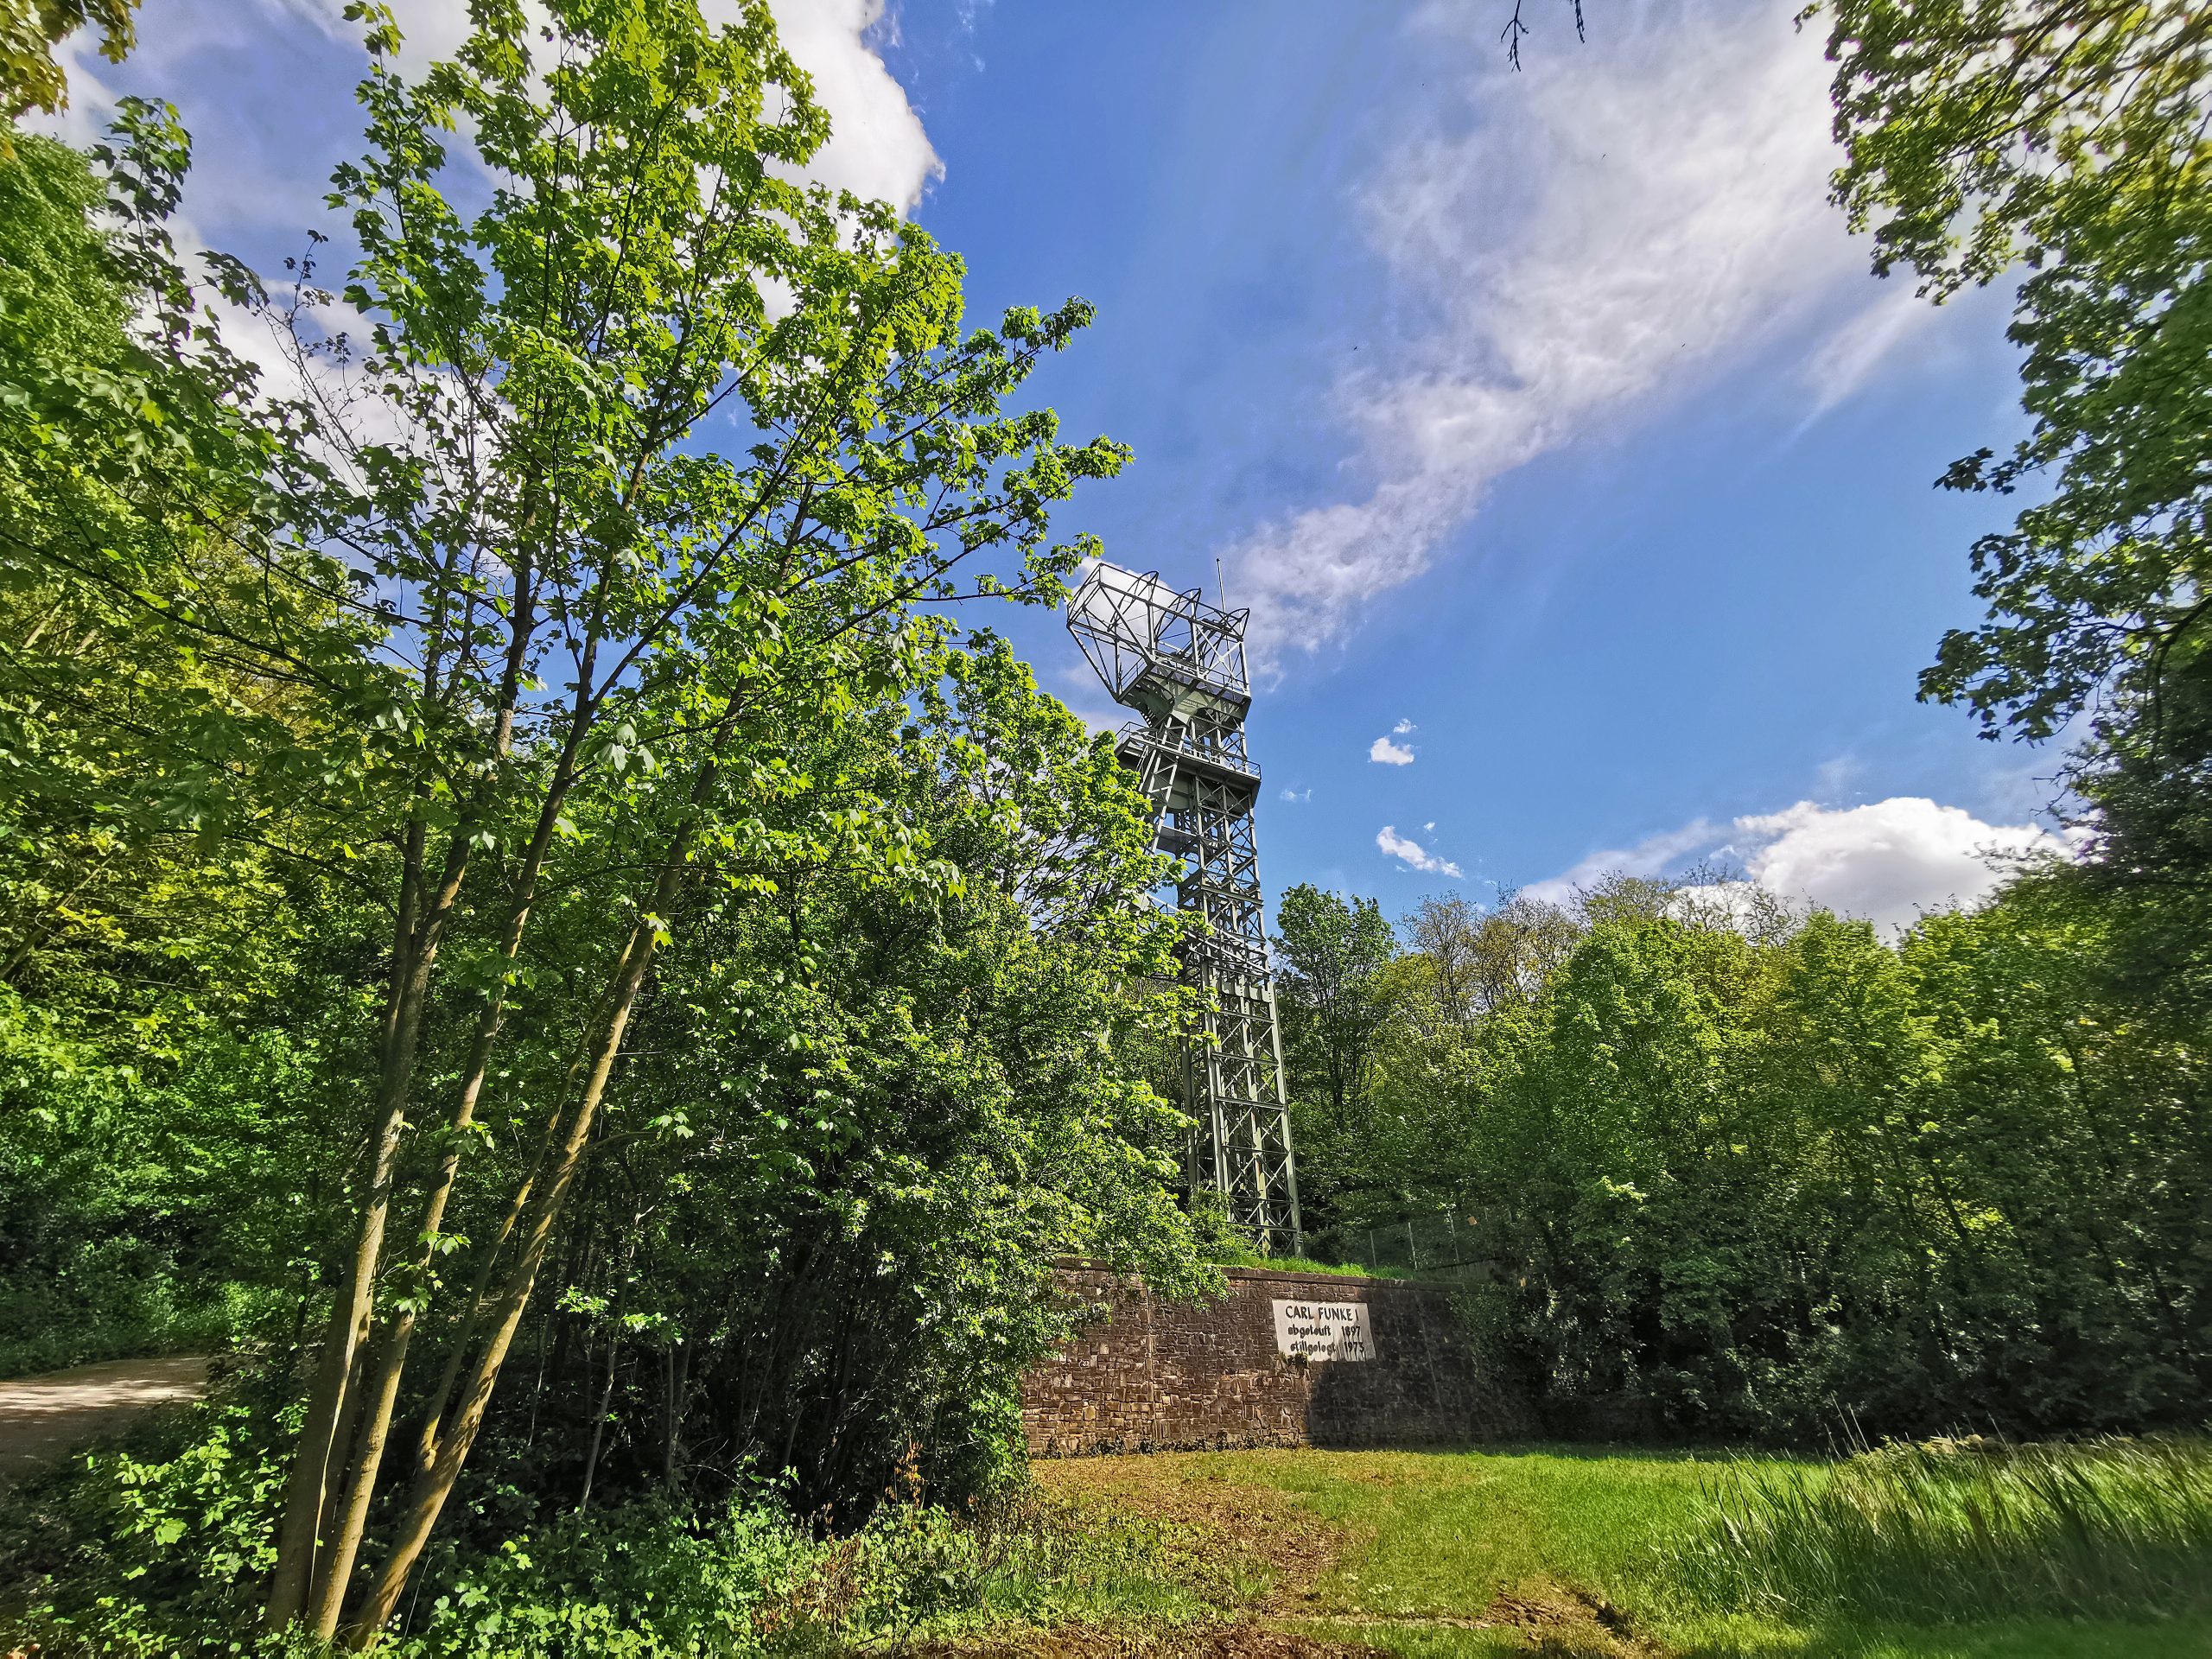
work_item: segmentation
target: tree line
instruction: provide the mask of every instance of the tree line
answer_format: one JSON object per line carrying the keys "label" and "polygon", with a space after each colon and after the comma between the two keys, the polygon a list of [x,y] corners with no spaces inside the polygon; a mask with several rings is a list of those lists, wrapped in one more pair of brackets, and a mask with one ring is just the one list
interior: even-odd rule
{"label": "tree line", "polygon": [[1371,904],[1298,888],[1281,905],[1286,1022],[1302,1187],[1310,1222],[1353,1228],[1442,1210],[1467,1228],[1476,1270],[1463,1294],[1483,1359],[1568,1434],[1790,1440],[1996,1430],[2016,1437],[2195,1425],[2212,1395],[2212,1259],[2204,1244],[2212,1147],[2204,1092],[2212,1008],[2171,978],[2145,984],[2133,971],[2142,932],[2166,924],[2155,905],[2094,892],[2077,872],[2055,868],[2023,877],[1977,911],[1929,915],[1892,944],[1866,923],[1758,900],[1722,887],[1614,878],[1561,905],[1522,897],[1485,912],[1455,897],[1429,899],[1404,921],[1405,947]]}

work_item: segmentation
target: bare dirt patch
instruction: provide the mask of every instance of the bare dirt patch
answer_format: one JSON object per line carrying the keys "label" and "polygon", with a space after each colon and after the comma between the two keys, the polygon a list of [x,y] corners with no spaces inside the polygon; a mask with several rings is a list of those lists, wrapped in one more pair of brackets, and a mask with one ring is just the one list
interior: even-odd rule
{"label": "bare dirt patch", "polygon": [[1262,1570],[1268,1587],[1252,1611],[1274,1613],[1303,1611],[1313,1599],[1312,1586],[1341,1560],[1351,1541],[1343,1530],[1326,1522],[1284,1491],[1211,1478],[1186,1478],[1185,1471],[1166,1459],[1124,1458],[1040,1462],[1032,1466],[1039,1484],[1054,1495],[1079,1505],[1165,1521]]}
{"label": "bare dirt patch", "polygon": [[1379,1659],[1384,1651],[1364,1644],[1323,1639],[1241,1621],[1234,1624],[1165,1630],[1122,1629],[1071,1626],[914,1650],[932,1659]]}
{"label": "bare dirt patch", "polygon": [[147,1409],[196,1397],[206,1386],[210,1362],[196,1356],[105,1362],[39,1376],[0,1381],[0,1476],[20,1476],[35,1466],[117,1431]]}

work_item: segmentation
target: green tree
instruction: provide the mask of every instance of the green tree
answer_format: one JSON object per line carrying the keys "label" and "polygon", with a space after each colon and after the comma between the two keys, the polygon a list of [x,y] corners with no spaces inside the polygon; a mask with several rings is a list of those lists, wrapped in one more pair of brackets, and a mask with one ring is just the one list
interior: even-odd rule
{"label": "green tree", "polygon": [[[264,749],[294,741],[314,712],[281,672],[141,625],[145,608],[122,574],[159,593],[221,592],[258,586],[261,571],[202,524],[242,511],[264,456],[263,435],[238,408],[251,376],[162,285],[153,263],[167,257],[160,220],[185,157],[180,136],[151,110],[127,108],[104,183],[84,157],[50,140],[26,136],[0,167],[0,981],[85,1003],[94,998],[144,1026],[188,1008],[192,986],[245,985],[265,935],[253,919],[282,906],[264,848],[268,822],[215,836],[207,798],[227,787],[220,730],[251,731]],[[310,630],[328,625],[331,607],[318,604],[296,618]],[[158,320],[150,339],[130,328],[135,313]],[[157,1005],[164,985],[179,1007]]]}
{"label": "green tree", "polygon": [[[963,334],[957,264],[884,209],[793,183],[827,126],[762,8],[713,29],[688,2],[553,6],[546,37],[518,10],[486,9],[457,58],[410,85],[387,67],[397,30],[372,17],[369,157],[335,179],[362,249],[345,297],[374,321],[354,375],[409,436],[394,443],[324,410],[340,461],[302,491],[315,516],[393,595],[410,647],[378,683],[401,739],[367,771],[394,805],[387,835],[399,858],[391,981],[379,1042],[357,1241],[341,1278],[289,1495],[269,1618],[335,1630],[373,1502],[410,1339],[435,1284],[443,1217],[513,1010],[537,996],[541,1016],[516,1026],[533,1152],[480,1245],[475,1287],[454,1304],[445,1376],[430,1389],[387,1553],[351,1618],[351,1640],[366,1646],[391,1615],[468,1456],[578,1178],[657,955],[702,890],[772,902],[794,868],[854,864],[887,880],[930,880],[906,829],[863,792],[816,791],[804,765],[825,731],[923,676],[938,627],[915,607],[973,592],[1050,600],[1085,549],[1047,541],[1049,505],[1122,462],[1117,446],[1060,444],[1049,414],[1003,415],[1000,402],[1088,318],[1079,303]],[[423,1084],[450,1066],[446,1128],[419,1186],[409,1262],[387,1271],[385,1243]],[[500,189],[473,220],[438,194],[448,157],[431,135],[457,126]],[[442,982],[475,1008],[457,1056],[424,1047]],[[581,897],[582,868],[614,871],[530,950],[540,900]],[[741,458],[706,448],[710,420],[752,440]],[[995,549],[1014,560],[959,583],[955,573]],[[559,972],[563,995],[532,993],[532,976]]]}
{"label": "green tree", "polygon": [[2212,648],[2212,487],[2202,462],[2203,432],[2212,429],[2212,307],[2203,276],[2212,253],[2212,139],[2202,117],[2212,93],[2212,21],[2185,0],[2110,6],[2090,0],[1839,0],[1830,10],[1837,133],[1848,152],[1834,188],[1854,226],[1873,230],[1876,270],[1910,269],[1936,298],[2025,265],[2013,313],[2031,433],[2005,456],[1985,449],[1952,467],[1947,486],[2006,493],[2033,481],[2039,499],[1974,548],[1977,593],[1991,607],[1987,623],[1948,634],[1922,683],[1923,696],[1971,704],[1989,732],[2045,739],[2085,714],[2093,718],[2082,781],[2094,803],[2107,794],[2120,816],[2112,851],[2155,880],[2171,880],[2175,860],[2202,871],[2203,824],[2183,809],[2212,765],[2207,648]]}
{"label": "green tree", "polygon": [[2175,1025],[2131,997],[2116,1001],[2107,959],[2126,920],[2061,878],[2030,882],[1980,913],[1932,918],[1907,944],[1904,956],[1930,1031],[1933,1062],[1911,1101],[1958,1299],[1975,1313],[1989,1378],[2012,1411],[2043,1429],[2169,1421],[2197,1409],[2212,1382],[2207,1342],[2207,1277],[2200,1238],[2209,1153],[2201,1074],[2204,1029]]}
{"label": "green tree", "polygon": [[97,26],[102,32],[101,52],[111,62],[121,62],[136,44],[136,12],[140,0],[5,0],[0,13],[0,99],[4,99],[4,115],[16,118],[35,109],[52,112],[67,106],[68,92],[66,73],[54,55],[54,46],[81,28]]}
{"label": "green tree", "polygon": [[1979,1422],[2030,1435],[2192,1423],[2212,1389],[2204,1358],[2208,1282],[2198,1219],[2212,1171],[2202,1083],[2207,1027],[2192,998],[2133,982],[2123,960],[2156,898],[2096,890],[2061,868],[2019,880],[1979,912],[1929,917],[1893,947],[1866,924],[1620,882],[1599,883],[1572,917],[1580,942],[1531,1000],[1506,1003],[1468,1025],[1404,1025],[1376,1066],[1370,1166],[1377,1186],[1462,1204],[1489,1271],[1468,1292],[1481,1352],[1566,1433],[1724,1434],[1814,1441],[1854,1420],[1862,1432],[1924,1435]]}
{"label": "green tree", "polygon": [[[677,1440],[791,1471],[806,1509],[861,1510],[892,1481],[910,1444],[931,1488],[955,1495],[1011,1472],[1020,1374],[1065,1328],[1048,1262],[1064,1253],[1115,1262],[1172,1294],[1198,1283],[1188,1225],[1172,1198],[1183,1118],[1109,1060],[1134,1036],[1176,1028],[1178,999],[1135,994],[1150,976],[1172,972],[1174,921],[1146,901],[1157,870],[1144,803],[1107,745],[1037,690],[1001,641],[944,656],[942,676],[911,708],[886,703],[829,738],[836,776],[895,804],[921,855],[959,874],[934,889],[882,883],[865,869],[795,867],[784,874],[776,906],[717,904],[703,896],[672,944],[641,1022],[637,1061],[609,1101],[609,1150],[567,1236],[563,1305],[618,1307],[633,1325],[604,1319],[599,1378],[566,1395],[595,1413],[619,1346],[629,1368],[616,1388],[607,1458],[631,1489],[689,1476]],[[584,1332],[539,1330],[540,1354],[560,1379],[583,1370]],[[560,1485],[584,1477],[564,1459]]]}
{"label": "green tree", "polygon": [[1337,1222],[1344,1192],[1359,1183],[1370,1124],[1368,1087],[1379,1039],[1394,1014],[1386,973],[1394,956],[1394,933],[1376,900],[1345,897],[1301,883],[1285,891],[1279,904],[1275,946],[1284,1064],[1298,1155],[1302,1214],[1309,1230],[1322,1230]]}
{"label": "green tree", "polygon": [[[678,0],[576,3],[539,14],[488,5],[455,60],[403,80],[390,15],[369,7],[368,155],[333,181],[354,243],[342,330],[310,264],[280,302],[235,264],[219,266],[220,301],[288,326],[301,396],[257,401],[160,228],[186,159],[180,136],[142,114],[152,162],[117,170],[135,215],[111,249],[143,293],[141,350],[220,371],[180,383],[199,400],[144,419],[143,377],[114,375],[123,468],[86,461],[63,392],[90,383],[81,364],[60,363],[19,404],[60,437],[61,510],[24,490],[23,566],[105,602],[112,649],[128,630],[170,662],[219,661],[236,684],[283,687],[281,710],[178,685],[145,724],[165,771],[165,810],[211,846],[261,837],[286,864],[340,871],[383,911],[383,985],[356,1075],[366,1077],[330,1311],[280,1529],[269,1621],[338,1630],[372,1512],[391,1541],[349,1624],[356,1643],[376,1640],[462,1471],[582,1175],[659,954],[703,904],[769,910],[811,870],[935,888],[947,878],[881,798],[812,773],[840,725],[915,695],[932,677],[944,627],[925,607],[980,593],[1050,601],[1087,547],[1049,541],[1050,505],[1122,463],[1118,446],[1062,444],[1050,414],[1006,414],[1001,402],[1088,318],[1080,303],[963,331],[957,263],[885,209],[797,183],[827,124],[761,7],[717,29]],[[455,129],[493,190],[472,215],[442,194]],[[433,1321],[444,1375],[410,1389],[410,1344]],[[397,1492],[382,1472],[402,1398],[416,1427]],[[487,1131],[515,1152],[475,1166],[491,1192],[461,1189]],[[448,1229],[458,1194],[478,1231]]]}
{"label": "green tree", "polygon": [[150,1345],[225,1339],[235,1293],[274,1296],[306,1241],[278,1193],[327,1189],[348,1130],[325,1109],[324,1046],[351,1037],[343,993],[318,1009],[314,998],[366,966],[359,899],[329,864],[277,858],[288,814],[238,767],[243,734],[264,757],[300,752],[319,715],[287,668],[146,621],[151,595],[188,605],[219,594],[313,634],[346,628],[339,608],[313,594],[313,561],[277,560],[306,604],[264,605],[268,569],[207,526],[249,517],[271,435],[245,408],[253,380],[175,283],[163,222],[187,150],[162,112],[128,104],[98,164],[48,139],[22,135],[0,164],[0,1182],[7,1192],[10,1363],[61,1363]]}
{"label": "green tree", "polygon": [[1284,1006],[1286,1059],[1295,1090],[1314,1096],[1336,1118],[1350,1118],[1362,1096],[1376,1039],[1390,1010],[1378,994],[1377,976],[1393,958],[1395,935],[1376,900],[1341,896],[1299,883],[1282,894],[1277,914],[1278,992]]}
{"label": "green tree", "polygon": [[1464,1026],[1503,1008],[1526,1005],[1539,993],[1549,976],[1571,951],[1581,930],[1565,907],[1515,892],[1487,909],[1456,893],[1426,897],[1403,921],[1407,938],[1424,968],[1435,1016]]}

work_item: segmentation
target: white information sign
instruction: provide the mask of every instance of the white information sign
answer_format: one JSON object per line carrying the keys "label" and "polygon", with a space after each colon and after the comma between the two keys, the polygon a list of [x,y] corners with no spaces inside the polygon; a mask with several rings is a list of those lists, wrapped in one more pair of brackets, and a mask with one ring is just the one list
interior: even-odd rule
{"label": "white information sign", "polygon": [[1279,1352],[1287,1357],[1317,1361],[1365,1361],[1376,1357],[1367,1307],[1363,1303],[1307,1302],[1278,1300],[1273,1304]]}

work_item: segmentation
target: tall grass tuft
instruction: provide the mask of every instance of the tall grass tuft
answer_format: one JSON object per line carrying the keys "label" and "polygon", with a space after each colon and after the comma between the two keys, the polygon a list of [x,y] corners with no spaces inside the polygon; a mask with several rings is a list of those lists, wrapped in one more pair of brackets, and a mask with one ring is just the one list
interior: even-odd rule
{"label": "tall grass tuft", "polygon": [[1883,1446],[1826,1468],[1731,1469],[1707,1491],[1712,1510],[1698,1531],[1662,1554],[1664,1577],[1706,1612],[1784,1617],[1843,1613],[1925,1623],[2013,1614],[2156,1616],[2212,1605],[2212,1442],[2194,1439],[2111,1439],[2086,1443],[2016,1446],[1970,1440]]}

